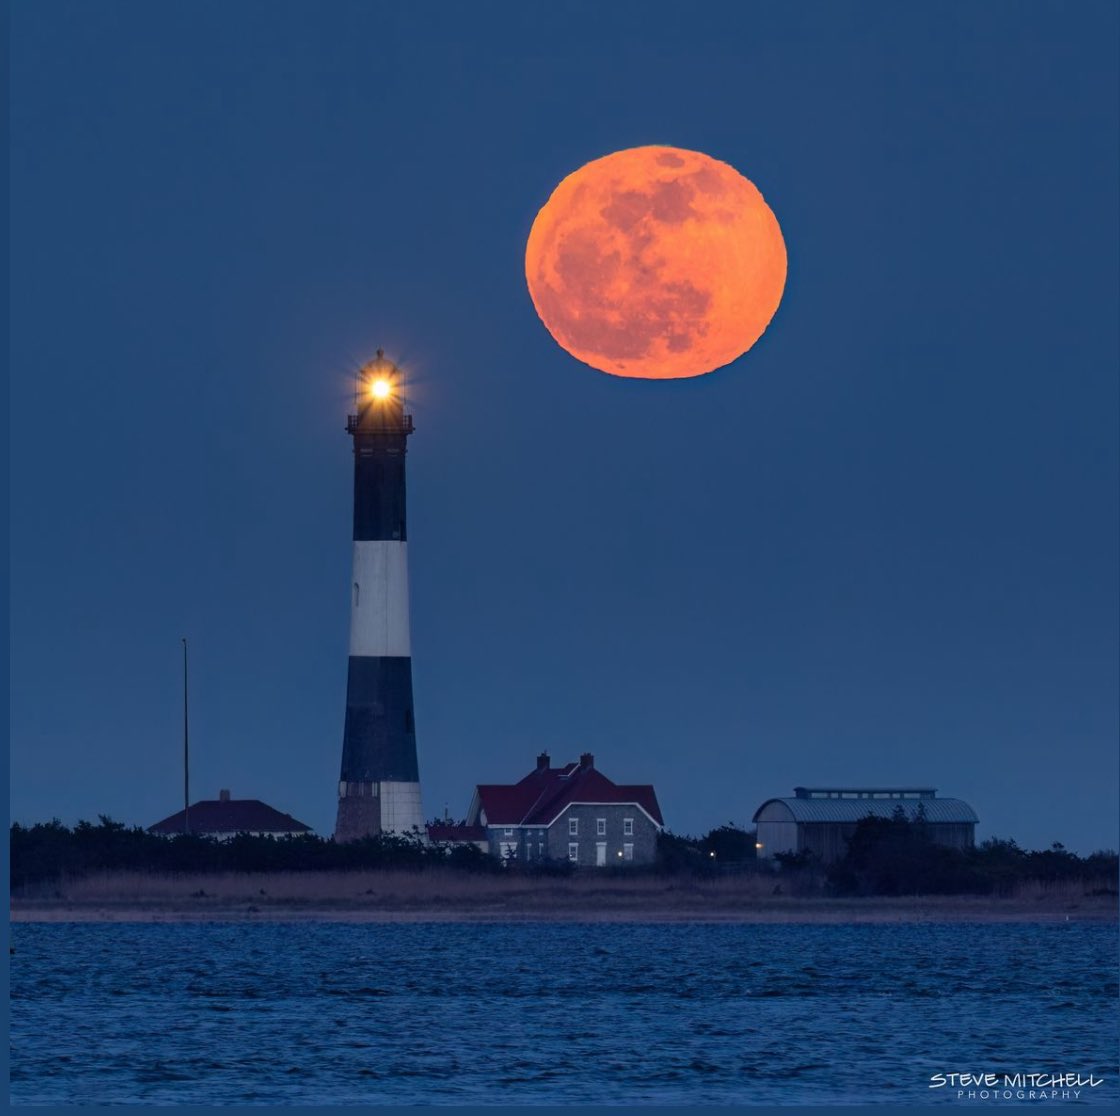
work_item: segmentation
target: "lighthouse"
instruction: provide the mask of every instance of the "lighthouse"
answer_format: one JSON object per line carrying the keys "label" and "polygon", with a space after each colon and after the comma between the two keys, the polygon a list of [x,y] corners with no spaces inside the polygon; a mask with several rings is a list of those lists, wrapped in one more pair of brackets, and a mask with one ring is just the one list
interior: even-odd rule
{"label": "lighthouse", "polygon": [[349,415],[346,429],[354,441],[353,561],[346,712],[335,841],[348,841],[371,835],[423,831],[412,693],[407,548],[405,464],[407,438],[413,431],[412,415],[405,413],[402,374],[378,349],[376,359],[359,370],[355,412]]}

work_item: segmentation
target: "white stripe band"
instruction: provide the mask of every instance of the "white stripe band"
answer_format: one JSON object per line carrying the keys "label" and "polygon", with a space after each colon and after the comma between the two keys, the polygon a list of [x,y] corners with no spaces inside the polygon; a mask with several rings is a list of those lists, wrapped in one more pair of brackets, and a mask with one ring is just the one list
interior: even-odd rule
{"label": "white stripe band", "polygon": [[394,540],[354,541],[350,636],[349,655],[357,657],[409,657],[410,649],[407,542]]}
{"label": "white stripe band", "polygon": [[421,804],[419,783],[383,782],[379,786],[381,831],[385,833],[407,834],[417,829],[421,834],[425,833]]}

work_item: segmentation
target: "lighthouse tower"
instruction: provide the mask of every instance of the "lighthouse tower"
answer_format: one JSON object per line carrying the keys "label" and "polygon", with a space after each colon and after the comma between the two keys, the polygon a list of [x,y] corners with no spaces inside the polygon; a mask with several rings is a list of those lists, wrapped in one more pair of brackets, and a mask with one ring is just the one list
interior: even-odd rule
{"label": "lighthouse tower", "polygon": [[344,842],[376,834],[423,831],[413,708],[410,649],[405,478],[406,439],[413,431],[412,416],[405,413],[401,372],[378,350],[376,359],[359,371],[355,413],[348,416],[347,431],[353,438],[354,469],[353,564],[347,700],[335,840]]}

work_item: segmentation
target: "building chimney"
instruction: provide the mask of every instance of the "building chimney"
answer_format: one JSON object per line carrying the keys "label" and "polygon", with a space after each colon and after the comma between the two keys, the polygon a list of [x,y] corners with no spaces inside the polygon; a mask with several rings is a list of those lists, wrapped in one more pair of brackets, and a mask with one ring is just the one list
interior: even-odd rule
{"label": "building chimney", "polygon": [[224,802],[230,802],[230,791],[227,789],[221,789],[219,793],[219,801]]}
{"label": "building chimney", "polygon": [[550,766],[550,756],[546,751],[542,751],[537,757],[536,770],[539,771],[548,770]]}
{"label": "building chimney", "polygon": [[580,755],[580,767],[583,769],[594,769],[594,757],[592,753],[587,752]]}

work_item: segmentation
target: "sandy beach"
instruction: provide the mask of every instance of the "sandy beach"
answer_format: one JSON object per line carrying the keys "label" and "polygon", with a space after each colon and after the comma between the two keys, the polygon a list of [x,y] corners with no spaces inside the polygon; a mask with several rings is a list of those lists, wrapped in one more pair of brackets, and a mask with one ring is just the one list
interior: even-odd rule
{"label": "sandy beach", "polygon": [[422,872],[323,872],[166,876],[120,873],[71,880],[38,894],[12,895],[11,918],[13,922],[200,922],[204,921],[475,922],[559,921],[574,922],[865,923],[904,922],[1104,922],[1117,920],[1117,896],[1086,893],[1082,885],[1024,886],[1011,896],[934,896],[843,898],[783,894],[772,879],[744,876],[709,879],[671,878],[472,876],[451,872]]}

